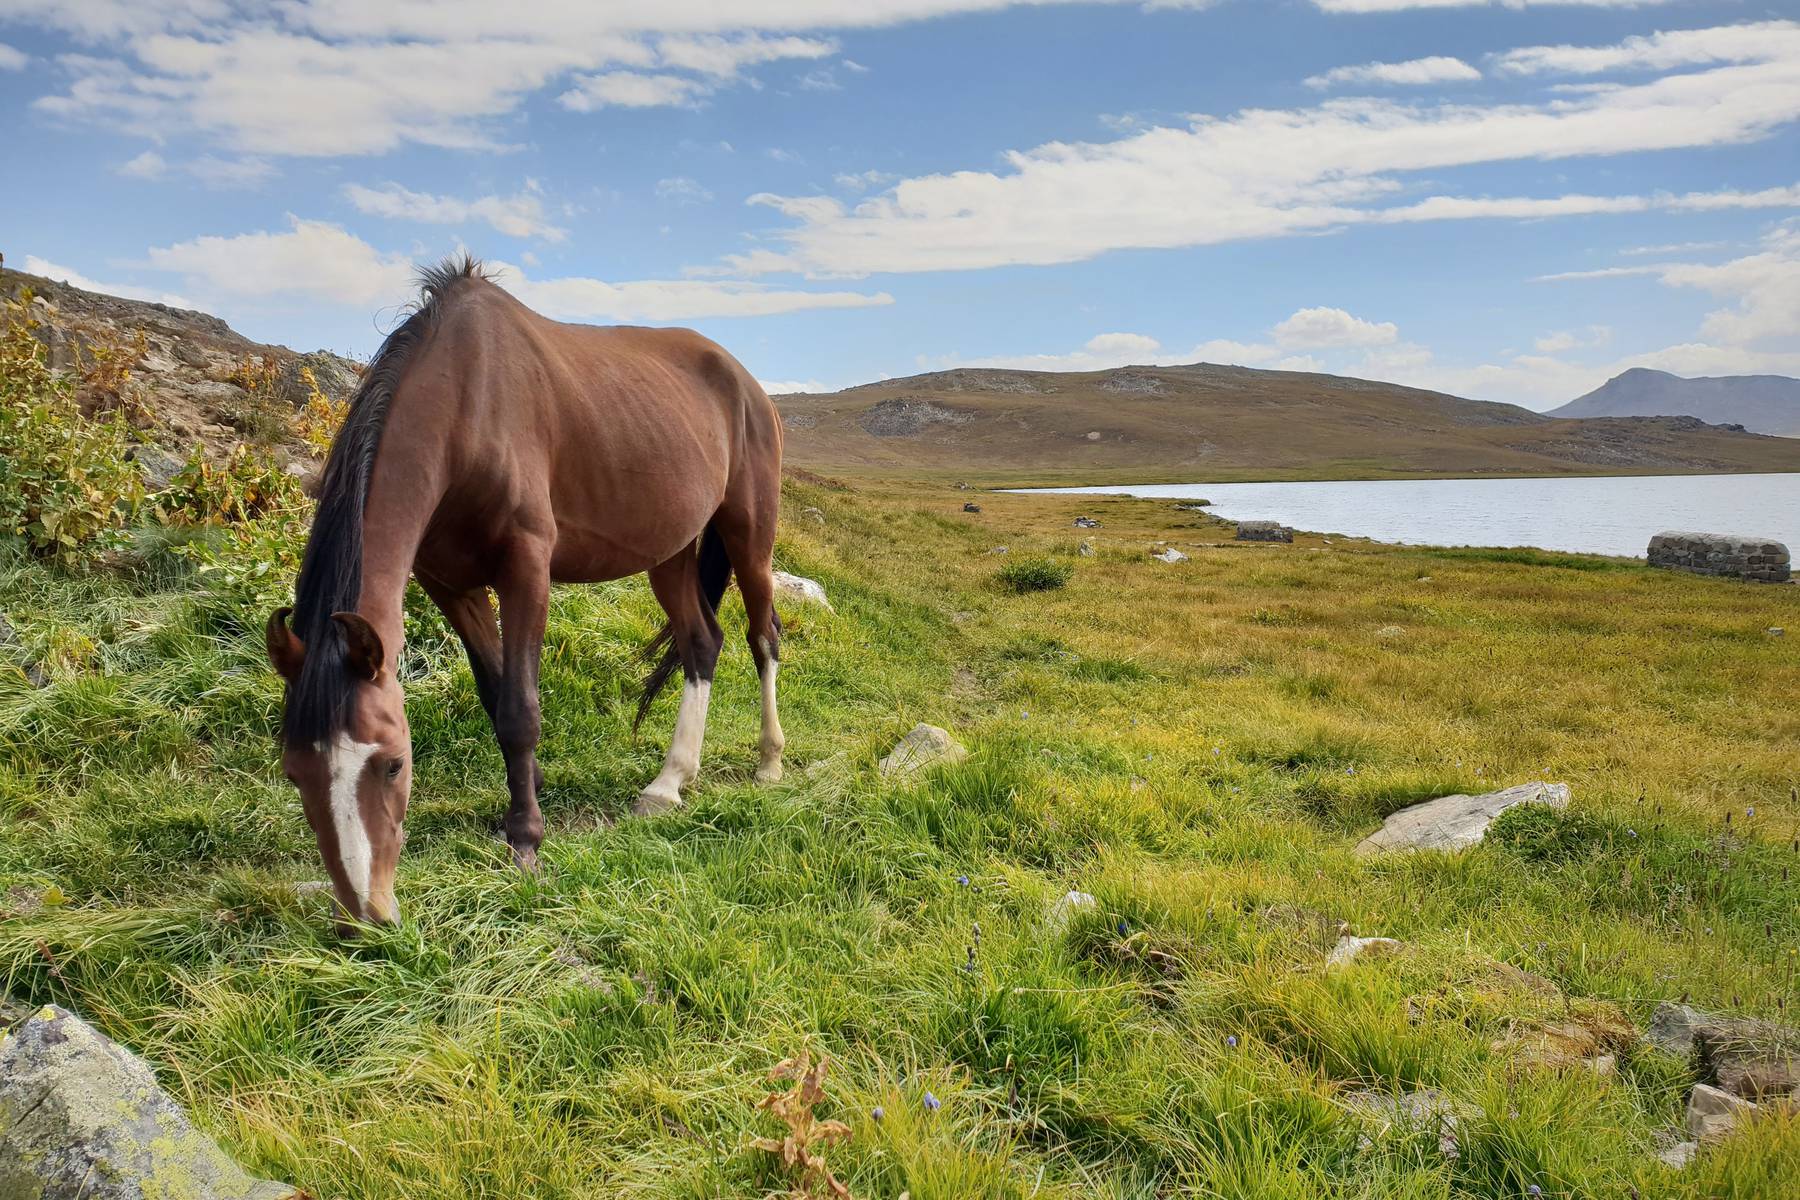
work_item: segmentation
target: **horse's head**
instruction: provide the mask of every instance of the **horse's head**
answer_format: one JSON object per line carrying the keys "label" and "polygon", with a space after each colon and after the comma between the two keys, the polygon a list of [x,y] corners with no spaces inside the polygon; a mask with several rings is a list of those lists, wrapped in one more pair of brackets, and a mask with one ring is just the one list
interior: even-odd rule
{"label": "horse's head", "polygon": [[[365,619],[353,612],[337,612],[331,616],[343,635],[342,677],[322,682],[340,690],[345,717],[335,732],[314,740],[286,737],[282,758],[283,770],[300,792],[305,815],[314,832],[339,903],[346,916],[365,923],[394,924],[400,919],[393,890],[396,863],[404,840],[403,824],[411,786],[410,732],[405,716],[401,687],[387,666],[381,638]],[[265,628],[269,661],[287,682],[290,706],[307,664],[308,648],[287,625],[288,608],[273,612]]]}

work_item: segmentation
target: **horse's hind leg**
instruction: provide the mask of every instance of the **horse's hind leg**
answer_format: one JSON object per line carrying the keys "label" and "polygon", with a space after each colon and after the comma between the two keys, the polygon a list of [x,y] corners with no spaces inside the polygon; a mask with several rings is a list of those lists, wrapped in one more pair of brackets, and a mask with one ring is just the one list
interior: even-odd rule
{"label": "horse's hind leg", "polygon": [[662,771],[642,792],[633,807],[634,815],[649,816],[667,811],[682,803],[680,792],[697,777],[712,683],[723,639],[719,622],[700,594],[697,551],[691,545],[678,556],[650,570],[649,577],[655,595],[669,617],[675,647],[685,676],[676,723]]}
{"label": "horse's hind leg", "polygon": [[747,616],[747,638],[761,683],[761,730],[757,782],[776,783],[782,778],[782,753],[785,741],[778,714],[777,685],[781,624],[773,602],[774,587],[772,566],[773,520],[750,519],[725,512],[717,521],[742,594]]}

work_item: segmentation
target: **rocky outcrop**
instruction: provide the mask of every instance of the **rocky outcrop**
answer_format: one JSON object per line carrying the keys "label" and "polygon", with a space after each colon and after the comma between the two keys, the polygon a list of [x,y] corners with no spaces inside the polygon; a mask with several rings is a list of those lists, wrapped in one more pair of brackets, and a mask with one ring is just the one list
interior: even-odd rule
{"label": "rocky outcrop", "polygon": [[1682,1004],[1664,1002],[1657,1007],[1646,1030],[1645,1039],[1655,1047],[1690,1061],[1699,1079],[1748,1101],[1800,1096],[1800,1029],[1754,1018],[1736,1018],[1706,1013]]}
{"label": "rocky outcrop", "polygon": [[968,749],[954,740],[945,729],[921,722],[907,733],[878,765],[879,774],[890,779],[901,779],[915,775],[931,767],[956,764],[968,758]]}
{"label": "rocky outcrop", "polygon": [[968,423],[972,419],[972,414],[928,401],[896,397],[880,401],[868,409],[858,421],[864,431],[877,438],[899,438],[916,437],[933,426],[953,427]]}
{"label": "rocky outcrop", "polygon": [[0,1197],[42,1200],[299,1200],[303,1195],[291,1186],[250,1177],[192,1124],[178,1105],[158,1087],[149,1066],[66,1010],[51,1005],[0,1033]]}
{"label": "rocky outcrop", "polygon": [[1476,796],[1459,794],[1443,797],[1404,808],[1386,817],[1382,827],[1359,843],[1355,851],[1364,855],[1411,850],[1458,851],[1481,841],[1489,825],[1501,813],[1519,804],[1545,804],[1559,809],[1567,806],[1570,794],[1566,784],[1535,782]]}
{"label": "rocky outcrop", "polygon": [[1702,574],[1726,576],[1758,582],[1783,583],[1791,579],[1791,564],[1788,546],[1770,539],[1676,531],[1666,531],[1652,536],[1646,552],[1649,566]]}

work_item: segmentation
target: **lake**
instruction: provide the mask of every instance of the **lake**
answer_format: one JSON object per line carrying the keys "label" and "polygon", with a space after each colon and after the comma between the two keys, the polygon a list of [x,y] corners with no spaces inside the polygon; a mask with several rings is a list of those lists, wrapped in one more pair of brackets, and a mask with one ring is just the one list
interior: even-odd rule
{"label": "lake", "polygon": [[1607,555],[1643,557],[1651,534],[1672,529],[1774,538],[1800,551],[1800,473],[1666,476],[1164,484],[1041,489],[1045,491],[1213,501],[1211,512],[1226,519],[1272,519],[1301,530],[1346,534],[1387,542],[1433,545],[1518,546]]}

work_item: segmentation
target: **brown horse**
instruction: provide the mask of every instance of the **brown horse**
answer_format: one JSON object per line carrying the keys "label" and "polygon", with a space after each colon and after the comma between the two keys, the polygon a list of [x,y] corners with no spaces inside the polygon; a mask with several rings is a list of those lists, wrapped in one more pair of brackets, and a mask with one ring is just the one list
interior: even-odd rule
{"label": "brown horse", "polygon": [[697,773],[711,682],[723,639],[716,609],[735,569],[748,615],[748,638],[762,688],[761,782],[780,779],[783,739],[775,704],[780,623],[773,607],[772,552],[778,513],[782,440],[778,415],[761,387],[731,355],[692,330],[565,325],[533,313],[465,259],[422,271],[419,307],[384,342],[361,382],[327,462],[292,608],[272,613],[265,628],[269,659],[286,681],[282,766],[297,787],[345,915],[373,924],[397,921],[393,883],[412,778],[410,736],[396,670],[403,634],[402,602],[409,575],[416,577],[460,637],[505,761],[510,801],[503,827],[517,864],[533,870],[541,841],[538,672],[551,583],[605,581],[645,571],[669,620],[646,654],[661,658],[645,683],[638,720],[679,665],[686,679],[666,764],[633,805],[639,816],[667,810]]}

